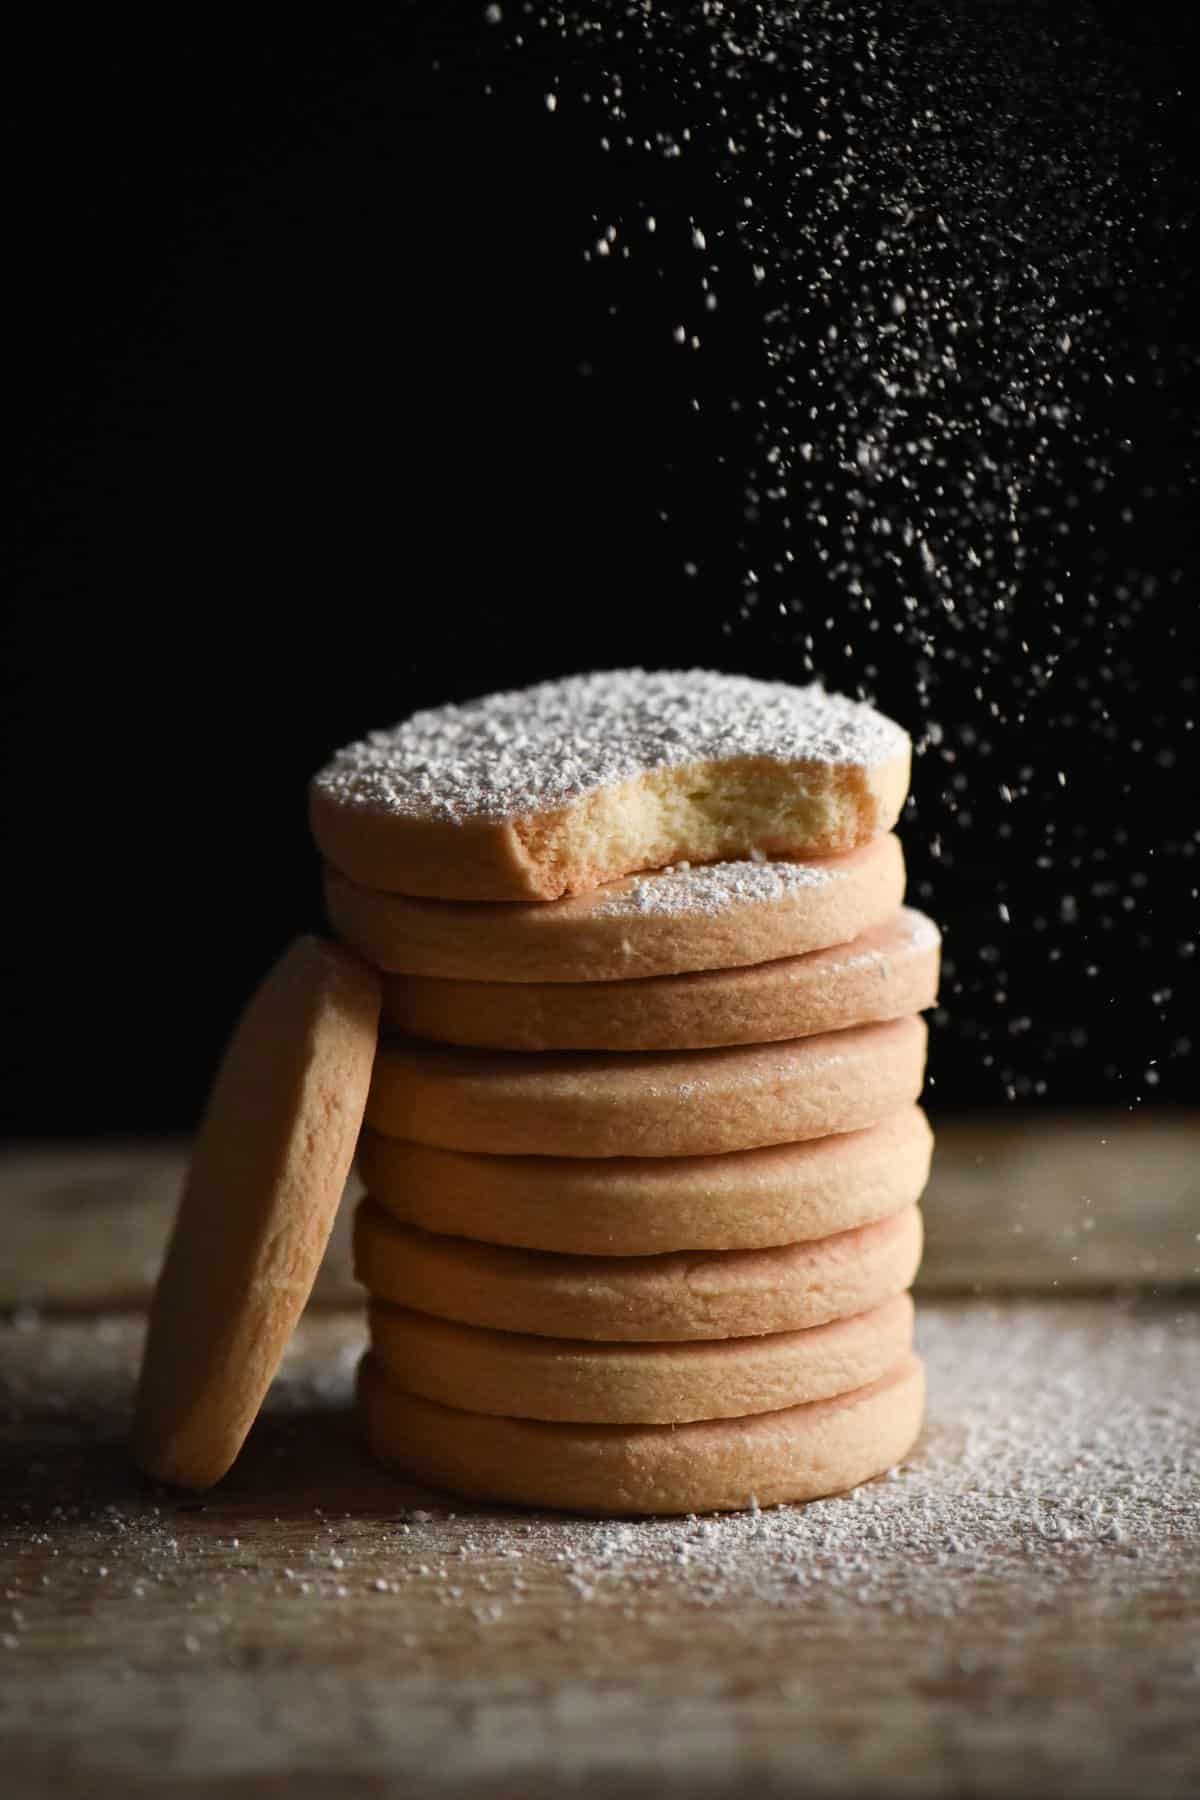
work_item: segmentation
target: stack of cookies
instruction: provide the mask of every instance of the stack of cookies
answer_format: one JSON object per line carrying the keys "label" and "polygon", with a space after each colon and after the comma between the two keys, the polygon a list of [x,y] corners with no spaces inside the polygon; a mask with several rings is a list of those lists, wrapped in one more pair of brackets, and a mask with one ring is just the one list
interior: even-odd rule
{"label": "stack of cookies", "polygon": [[908,792],[908,737],[871,708],[821,691],[704,672],[632,671],[578,677],[428,712],[340,752],[313,783],[312,816],[334,931],[383,974],[383,1027],[358,1155],[367,1192],[356,1221],[357,1267],[371,1297],[371,1348],[360,1371],[360,1408],[372,1448],[413,1477],[469,1496],[598,1513],[693,1512],[809,1498],[850,1487],[900,1460],[918,1433],[924,1392],[908,1293],[922,1247],[918,1200],[928,1173],[932,1137],[918,1105],[926,1051],[921,1011],[935,1000],[940,938],[930,921],[903,906],[904,862],[892,829]]}

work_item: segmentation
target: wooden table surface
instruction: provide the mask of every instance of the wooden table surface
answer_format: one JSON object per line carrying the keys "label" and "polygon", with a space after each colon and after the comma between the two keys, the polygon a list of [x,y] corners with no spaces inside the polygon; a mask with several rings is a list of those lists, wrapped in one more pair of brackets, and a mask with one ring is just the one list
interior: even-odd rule
{"label": "wooden table surface", "polygon": [[178,1147],[20,1151],[0,1167],[0,1593],[0,1795],[192,1795],[619,1796],[1195,1796],[1200,1777],[1200,1121],[1178,1118],[963,1122],[941,1132],[919,1329],[932,1380],[928,1425],[914,1456],[889,1479],[815,1506],[713,1520],[607,1524],[465,1506],[408,1487],[374,1467],[357,1444],[348,1411],[350,1376],[364,1333],[337,1248],[263,1415],[232,1475],[200,1501],[151,1486],[132,1469],[123,1446],[146,1297],[178,1174]]}

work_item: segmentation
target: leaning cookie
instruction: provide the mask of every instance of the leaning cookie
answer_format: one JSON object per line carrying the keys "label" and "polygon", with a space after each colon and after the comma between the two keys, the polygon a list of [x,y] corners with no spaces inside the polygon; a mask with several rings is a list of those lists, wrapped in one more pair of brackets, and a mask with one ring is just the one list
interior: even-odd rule
{"label": "leaning cookie", "polygon": [[368,1354],[359,1369],[358,1403],[365,1434],[374,1453],[412,1479],[471,1498],[611,1516],[717,1511],[801,1501],[842,1492],[890,1469],[909,1452],[920,1430],[924,1399],[924,1368],[910,1353],[882,1378],[843,1396],[746,1417],[673,1425],[585,1425],[505,1418],[454,1409],[405,1393]]}
{"label": "leaning cookie", "polygon": [[428,711],[339,751],[311,784],[311,824],[327,862],[367,889],[472,901],[546,900],[585,891],[638,870],[748,856],[813,857],[845,852],[892,828],[907,794],[911,748],[906,732],[869,706],[823,691],[700,670],[651,672],[636,669],[579,676]]}
{"label": "leaning cookie", "polygon": [[377,1032],[380,988],[376,974],[336,944],[303,937],[281,959],[252,998],[225,1053],[198,1136],[150,1314],[135,1408],[134,1449],[142,1469],[159,1480],[197,1489],[211,1486],[230,1468],[258,1410],[313,1286],[349,1170],[369,1084]]}

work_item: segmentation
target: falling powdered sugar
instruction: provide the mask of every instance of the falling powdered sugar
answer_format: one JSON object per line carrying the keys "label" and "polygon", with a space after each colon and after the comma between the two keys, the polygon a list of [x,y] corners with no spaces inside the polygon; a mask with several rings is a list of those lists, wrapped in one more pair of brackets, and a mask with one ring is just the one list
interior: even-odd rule
{"label": "falling powdered sugar", "polygon": [[1194,950],[1195,842],[1188,784],[1196,724],[1196,517],[1200,259],[1180,253],[1198,212],[1188,56],[1195,8],[1163,9],[1151,30],[1135,8],[879,1],[511,0],[487,18],[495,106],[539,113],[543,163],[568,172],[544,233],[591,269],[586,309],[563,274],[561,313],[575,319],[588,422],[618,394],[644,423],[637,501],[663,550],[643,568],[686,620],[716,616],[744,659],[767,656],[778,673],[827,671],[837,687],[901,707],[926,761],[913,810],[912,891],[952,910],[956,884],[987,868],[996,910],[964,901],[967,934],[947,968],[941,1057],[1012,1100],[1039,1098],[1057,1081],[1061,1100],[1192,1100],[1196,1042],[1183,977]]}
{"label": "falling powdered sugar", "polygon": [[649,672],[633,669],[580,675],[416,713],[410,719],[340,750],[316,778],[316,786],[336,801],[401,816],[444,820],[521,818],[552,810],[596,790],[637,778],[648,771],[746,759],[836,767],[876,768],[906,753],[907,733],[870,706],[810,685],[801,687],[703,670]]}

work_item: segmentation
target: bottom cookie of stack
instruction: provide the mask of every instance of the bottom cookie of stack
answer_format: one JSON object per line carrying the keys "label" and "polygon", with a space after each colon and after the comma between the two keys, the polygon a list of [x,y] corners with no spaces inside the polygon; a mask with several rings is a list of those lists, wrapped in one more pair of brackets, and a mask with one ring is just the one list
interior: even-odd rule
{"label": "bottom cookie of stack", "polygon": [[474,1499],[610,1516],[718,1511],[812,1499],[846,1490],[886,1471],[909,1452],[920,1430],[924,1399],[924,1370],[919,1358],[909,1352],[882,1377],[841,1396],[737,1418],[708,1419],[685,1424],[584,1424],[515,1418],[457,1409],[405,1392],[369,1352],[359,1368],[358,1403],[368,1442],[375,1455],[412,1479]]}
{"label": "bottom cookie of stack", "polygon": [[356,1264],[371,1297],[371,1346],[360,1379],[360,1404],[368,1440],[378,1455],[412,1477],[471,1497],[601,1513],[703,1511],[812,1498],[878,1475],[909,1450],[919,1428],[922,1399],[920,1366],[912,1356],[913,1305],[907,1291],[920,1258],[921,1222],[917,1207],[811,1242],[747,1250],[626,1257],[584,1257],[500,1247],[401,1226],[368,1199],[356,1220]]}

